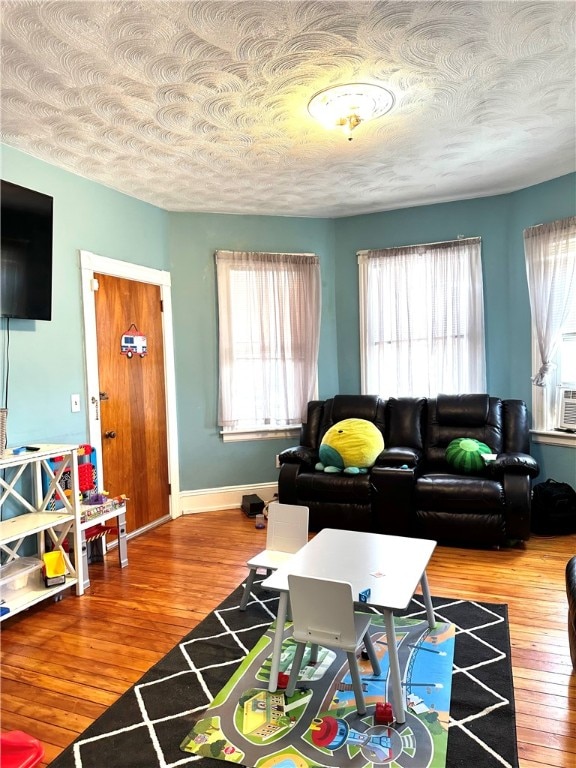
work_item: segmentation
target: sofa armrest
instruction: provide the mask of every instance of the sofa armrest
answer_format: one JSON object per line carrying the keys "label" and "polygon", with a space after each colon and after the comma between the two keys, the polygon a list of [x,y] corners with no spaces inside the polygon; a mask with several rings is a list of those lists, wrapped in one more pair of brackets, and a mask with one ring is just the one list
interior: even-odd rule
{"label": "sofa armrest", "polygon": [[281,465],[278,478],[278,502],[286,504],[298,504],[297,491],[297,478],[303,466],[299,463],[285,463]]}
{"label": "sofa armrest", "polygon": [[492,476],[501,477],[506,474],[527,475],[531,478],[537,477],[539,473],[539,465],[530,455],[523,453],[513,452],[499,454],[494,461],[491,461],[487,466],[488,474]]}
{"label": "sofa armrest", "polygon": [[413,468],[417,466],[421,459],[421,451],[408,447],[400,447],[386,448],[376,459],[375,466],[380,467],[402,467],[405,465],[409,468]]}
{"label": "sofa armrest", "polygon": [[318,456],[318,452],[314,449],[305,446],[299,445],[281,451],[278,458],[281,465],[286,464],[298,464],[313,468],[319,460]]}
{"label": "sofa armrest", "polygon": [[576,556],[571,557],[566,566],[566,588],[568,603],[568,628],[569,644],[573,668],[576,672]]}
{"label": "sofa armrest", "polygon": [[507,539],[511,540],[526,541],[530,538],[531,528],[531,482],[526,473],[522,474],[507,472],[503,474],[502,483],[504,490],[506,508],[505,521]]}

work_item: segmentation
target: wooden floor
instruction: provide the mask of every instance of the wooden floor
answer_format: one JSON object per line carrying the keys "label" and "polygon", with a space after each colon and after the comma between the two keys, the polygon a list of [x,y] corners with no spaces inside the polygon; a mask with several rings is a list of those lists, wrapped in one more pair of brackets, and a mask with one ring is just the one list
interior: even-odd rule
{"label": "wooden floor", "polygon": [[[70,593],[60,602],[45,602],[2,623],[1,730],[20,729],[40,739],[45,746],[45,766],[234,589],[246,575],[245,560],[264,547],[265,534],[238,510],[192,515],[173,521],[128,542],[129,566],[121,571],[114,550],[105,557],[106,563],[90,566],[91,587],[81,599]],[[428,574],[432,594],[508,604],[517,715],[517,733],[521,768],[569,768],[576,765],[576,675],[572,673],[567,642],[564,568],[570,556],[576,552],[576,535],[553,538],[533,538],[521,549],[490,551],[437,547]]]}

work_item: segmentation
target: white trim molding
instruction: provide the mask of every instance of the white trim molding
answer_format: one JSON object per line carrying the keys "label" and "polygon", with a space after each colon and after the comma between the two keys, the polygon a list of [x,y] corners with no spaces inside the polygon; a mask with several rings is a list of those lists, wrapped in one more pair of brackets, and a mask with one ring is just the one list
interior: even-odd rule
{"label": "white trim molding", "polygon": [[535,443],[546,444],[557,446],[576,448],[576,434],[559,431],[531,430],[532,441]]}
{"label": "white trim molding", "polygon": [[136,264],[94,254],[88,251],[80,250],[81,268],[86,269],[116,277],[129,279],[135,281],[157,285],[171,286],[171,278],[169,272]]}
{"label": "white trim molding", "polygon": [[180,514],[186,515],[196,513],[229,509],[240,509],[243,495],[257,494],[265,503],[273,500],[278,491],[276,482],[263,484],[225,487],[180,492]]}
{"label": "white trim molding", "polygon": [[299,436],[301,429],[301,424],[297,427],[281,429],[259,430],[239,432],[228,431],[223,429],[220,432],[223,442],[233,442],[266,439],[278,439],[295,438]]}

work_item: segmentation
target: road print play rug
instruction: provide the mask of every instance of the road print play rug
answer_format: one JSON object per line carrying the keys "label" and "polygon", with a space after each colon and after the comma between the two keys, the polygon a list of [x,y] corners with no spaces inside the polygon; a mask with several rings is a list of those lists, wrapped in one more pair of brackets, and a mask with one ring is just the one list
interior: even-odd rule
{"label": "road print play rug", "polygon": [[[417,618],[395,618],[396,637],[403,684],[408,705],[405,724],[380,725],[375,722],[376,703],[388,701],[388,655],[383,617],[374,614],[370,631],[381,666],[381,674],[375,678],[368,660],[359,659],[367,710],[367,715],[358,716],[345,653],[320,648],[317,663],[309,666],[309,650],[305,655],[298,685],[293,696],[288,698],[282,690],[270,694],[268,690],[274,624],[263,635],[179,747],[185,752],[256,768],[368,768],[372,765],[394,768],[445,768],[455,633],[454,624],[439,620],[431,631],[424,615]],[[295,647],[288,622],[285,627],[280,671],[289,674]]]}

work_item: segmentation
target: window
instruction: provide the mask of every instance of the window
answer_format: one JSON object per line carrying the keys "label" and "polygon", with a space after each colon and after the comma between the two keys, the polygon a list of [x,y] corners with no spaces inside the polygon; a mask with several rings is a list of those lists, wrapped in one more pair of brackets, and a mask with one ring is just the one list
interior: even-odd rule
{"label": "window", "polygon": [[359,252],[362,392],[385,396],[434,396],[439,393],[485,392],[484,320],[480,238],[470,238],[448,242]]}
{"label": "window", "polygon": [[558,427],[562,388],[576,389],[576,216],[532,227],[524,230],[524,243],[532,321],[533,393],[533,424],[536,430],[551,431]]}
{"label": "window", "polygon": [[316,396],[321,297],[319,260],[314,254],[294,254],[216,251],[219,318],[219,419],[225,439],[253,439],[260,431],[269,436],[271,431],[278,432],[299,426],[306,411],[306,404]]}

